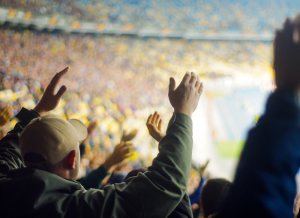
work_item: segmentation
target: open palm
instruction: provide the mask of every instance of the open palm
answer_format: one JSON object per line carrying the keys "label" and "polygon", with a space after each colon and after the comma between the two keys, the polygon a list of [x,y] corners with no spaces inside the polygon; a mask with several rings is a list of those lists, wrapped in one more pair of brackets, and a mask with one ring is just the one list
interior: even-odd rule
{"label": "open palm", "polygon": [[61,98],[64,94],[66,92],[67,88],[65,85],[62,86],[56,94],[56,91],[58,86],[63,76],[65,76],[69,69],[69,67],[66,67],[65,69],[58,73],[53,77],[44,94],[42,98],[35,108],[33,109],[37,112],[41,115],[41,116],[46,114],[57,107]]}

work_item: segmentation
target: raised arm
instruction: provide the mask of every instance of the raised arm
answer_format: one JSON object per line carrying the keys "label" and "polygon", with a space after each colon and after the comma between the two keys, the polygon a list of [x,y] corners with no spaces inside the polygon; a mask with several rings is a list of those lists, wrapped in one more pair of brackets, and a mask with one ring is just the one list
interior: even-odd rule
{"label": "raised arm", "polygon": [[152,164],[145,173],[139,173],[138,176],[132,177],[123,183],[112,185],[107,187],[102,191],[90,190],[84,193],[80,191],[66,200],[66,204],[70,206],[73,202],[78,206],[67,211],[69,217],[84,211],[90,211],[85,216],[96,217],[148,217],[165,218],[171,213],[181,200],[186,192],[188,179],[190,174],[192,145],[192,123],[191,116],[197,106],[199,98],[202,92],[203,86],[198,77],[193,73],[187,73],[179,86],[176,90],[174,78],[170,80],[170,85],[169,98],[175,112],[169,124],[166,135],[159,143],[159,155],[154,159]]}
{"label": "raised arm", "polygon": [[53,109],[58,105],[60,99],[65,92],[67,88],[63,85],[56,95],[56,89],[62,77],[67,73],[69,68],[65,68],[64,70],[56,74],[47,88],[41,100],[35,109],[30,111],[26,109],[22,109],[16,117],[21,121],[16,124],[13,130],[8,133],[0,142],[0,173],[6,174],[8,170],[16,169],[20,168],[25,167],[20,153],[19,142],[19,137],[21,133],[26,126],[31,120],[51,111]]}
{"label": "raised arm", "polygon": [[299,169],[300,163],[300,111],[299,104],[300,66],[299,62],[300,48],[300,23],[294,22],[287,20],[283,30],[277,32],[274,45],[274,65],[276,77],[277,89],[268,99],[265,113],[259,120],[256,127],[250,130],[236,174],[230,194],[225,204],[222,212],[217,217],[243,218],[258,217],[271,218],[293,217],[293,209],[294,199],[296,195],[296,187],[295,176]]}

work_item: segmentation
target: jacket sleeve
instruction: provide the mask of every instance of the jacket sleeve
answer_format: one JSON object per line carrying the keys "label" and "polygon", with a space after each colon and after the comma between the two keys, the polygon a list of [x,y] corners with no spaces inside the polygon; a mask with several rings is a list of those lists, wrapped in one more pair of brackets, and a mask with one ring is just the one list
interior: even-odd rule
{"label": "jacket sleeve", "polygon": [[187,193],[186,193],[179,204],[177,206],[171,213],[168,217],[169,218],[193,218],[192,210],[191,208],[191,204],[188,196]]}
{"label": "jacket sleeve", "polygon": [[25,164],[23,163],[20,151],[19,142],[19,137],[23,130],[29,122],[33,119],[40,116],[39,115],[38,113],[32,110],[30,111],[24,108],[22,108],[22,110],[18,113],[16,117],[20,120],[15,126],[13,130],[8,133],[5,137],[1,139],[0,144],[0,173],[5,174],[10,170],[25,167]]}
{"label": "jacket sleeve", "polygon": [[96,169],[91,172],[86,176],[78,180],[77,180],[84,188],[88,190],[88,189],[92,188],[96,189],[101,188],[101,184],[103,180],[106,176],[110,174],[104,168],[102,164],[100,167]]}
{"label": "jacket sleeve", "polygon": [[296,186],[295,177],[300,165],[300,121],[299,98],[291,90],[281,90],[277,89],[269,98],[267,104],[265,113],[258,122],[256,127],[252,129],[249,133],[236,174],[231,191],[222,211],[218,217],[244,218],[257,217],[271,218],[294,217],[292,208],[296,192]]}
{"label": "jacket sleeve", "polygon": [[72,195],[62,199],[60,207],[65,214],[65,217],[96,217],[100,218],[117,217],[145,217],[166,218],[175,208],[179,203],[186,192],[191,165],[192,143],[192,123],[191,118],[183,114],[174,114],[170,122],[166,135],[159,143],[159,155],[154,159],[152,164],[145,173],[140,173],[136,176],[126,180],[125,182],[105,187],[104,190],[99,190],[91,189],[87,191],[77,191]]}

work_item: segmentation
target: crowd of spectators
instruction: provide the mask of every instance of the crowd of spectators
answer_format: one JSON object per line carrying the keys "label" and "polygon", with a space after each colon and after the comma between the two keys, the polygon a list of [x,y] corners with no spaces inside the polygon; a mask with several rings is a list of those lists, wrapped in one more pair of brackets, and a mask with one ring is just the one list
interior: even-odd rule
{"label": "crowd of spectators", "polygon": [[[136,150],[130,158],[111,168],[107,171],[113,172],[114,177],[124,178],[127,172],[135,168],[149,165],[157,152],[156,144],[149,135],[145,123],[148,115],[156,107],[163,119],[162,125],[165,130],[171,111],[166,97],[160,93],[167,91],[162,82],[166,79],[164,71],[168,74],[174,72],[167,70],[165,65],[171,66],[173,58],[168,59],[168,41],[152,40],[143,40],[128,38],[84,36],[41,33],[27,30],[23,31],[2,29],[0,33],[1,37],[0,68],[1,75],[0,92],[0,108],[3,114],[3,123],[9,122],[0,129],[2,138],[15,126],[17,119],[10,119],[19,112],[22,107],[32,109],[40,99],[45,90],[52,75],[51,71],[57,70],[60,66],[69,65],[73,71],[63,80],[69,89],[58,106],[53,112],[65,118],[72,119],[79,119],[89,127],[89,136],[83,143],[81,165],[79,178],[84,177],[101,166],[114,150],[115,146],[125,137],[134,134],[134,143]],[[197,170],[192,170],[189,186],[190,195],[197,189],[200,177]],[[160,50],[164,51],[162,56],[156,57],[160,45],[164,45]],[[108,175],[103,181],[102,185],[106,184],[112,176]],[[142,52],[142,47],[149,49]],[[176,59],[185,58],[178,55]],[[140,98],[142,92],[144,97]]]}
{"label": "crowd of spectators", "polygon": [[[53,197],[58,200],[53,204],[61,210],[68,203],[67,213],[75,214],[70,205],[76,205],[80,213],[89,212],[108,214],[112,213],[129,214],[146,213],[160,215],[165,213],[172,217],[187,212],[184,217],[191,217],[192,208],[195,216],[197,209],[201,208],[204,218],[219,217],[291,217],[293,213],[292,207],[296,192],[295,174],[299,171],[299,73],[300,15],[295,21],[287,20],[282,31],[276,31],[274,51],[274,65],[277,89],[269,97],[265,113],[249,133],[233,183],[223,179],[207,179],[204,172],[209,160],[202,168],[189,170],[191,165],[192,145],[192,128],[191,115],[196,109],[203,90],[203,84],[194,72],[187,72],[177,88],[174,78],[168,76],[182,68],[202,68],[202,78],[226,75],[228,70],[234,71],[234,65],[242,70],[253,65],[259,70],[269,71],[271,49],[270,44],[257,42],[205,42],[193,41],[188,43],[182,40],[136,39],[127,37],[66,35],[4,29],[0,33],[0,68],[1,72],[0,103],[0,123],[2,134],[0,171],[2,191],[19,189],[23,192],[28,189],[13,185],[23,179],[28,186],[31,181],[56,181],[59,188],[41,185],[42,195]],[[153,160],[154,152],[147,152],[148,156],[143,156],[141,151],[144,144],[150,144],[145,140],[146,134],[154,138],[152,145],[159,143],[159,155]],[[35,202],[38,209],[32,211],[25,209],[28,214],[58,211],[43,207],[42,198],[32,193],[29,203]],[[56,163],[52,163],[57,157],[51,153],[62,156],[62,152],[54,149],[59,145],[76,147]],[[147,195],[153,191],[156,200],[168,199],[164,202],[171,205],[172,209],[158,207]],[[91,199],[102,203],[101,210],[93,208],[93,204],[77,204],[83,199]],[[160,93],[168,93],[174,113],[171,119],[166,119],[166,114],[171,114],[171,108]],[[53,77],[52,72],[68,64],[73,70],[67,76],[68,66]],[[91,184],[102,169],[106,170],[100,183]],[[26,107],[17,116],[20,121],[16,126],[16,120],[10,120],[22,107]],[[76,138],[72,138],[61,132],[60,124]],[[72,180],[77,178],[79,171],[82,187]],[[64,84],[56,94],[60,80],[65,77]],[[32,145],[39,140],[50,146]],[[82,158],[78,156],[78,141],[82,141],[80,146]],[[62,192],[67,192],[71,200],[60,196]],[[108,185],[103,192],[89,188],[101,189],[103,185]],[[148,114],[154,108],[159,109],[159,113]],[[32,130],[39,127],[42,137]],[[210,70],[219,68],[220,71],[211,75]],[[142,190],[147,196],[141,196],[138,190]],[[169,88],[165,87],[167,78],[169,78]],[[113,174],[106,176],[112,167]],[[138,206],[132,210],[132,202]],[[47,114],[54,109],[55,115]],[[170,120],[168,131],[165,124]],[[128,165],[127,158],[131,158],[132,162]],[[5,215],[13,212],[6,209]],[[220,68],[218,64],[227,62]],[[294,213],[299,211],[296,205]],[[5,202],[2,196],[1,205]],[[19,210],[13,213],[18,216]],[[14,126],[14,130],[6,134]],[[134,148],[133,143],[139,143]],[[135,137],[140,139],[134,142]]]}
{"label": "crowd of spectators", "polygon": [[68,0],[60,1],[13,0],[1,0],[0,5],[12,8],[20,8],[38,14],[45,14],[53,16],[63,15],[67,15],[71,17],[75,20],[90,21],[107,24],[132,25],[136,27],[151,27],[181,29],[184,30],[191,29],[204,32],[209,31],[239,31],[249,33],[254,33],[269,32],[280,25],[284,17],[295,15],[300,5],[299,1],[295,0],[284,1],[280,0],[268,1],[255,0],[250,2],[246,0],[225,0],[202,1],[190,0],[186,1],[178,0],[155,0],[143,1],[105,0],[100,2],[93,0],[82,0],[72,1]]}
{"label": "crowd of spectators", "polygon": [[[161,94],[167,91],[163,85],[171,74],[177,77],[178,73],[185,69],[194,69],[202,73],[201,78],[216,78],[242,71],[254,75],[270,72],[271,44],[261,42],[214,42],[159,39],[140,39],[128,37],[82,35],[70,34],[59,34],[21,30],[1,29],[0,36],[0,70],[1,74],[0,93],[0,110],[6,106],[12,106],[14,115],[23,107],[33,108],[40,98],[48,84],[53,72],[67,64],[73,71],[63,80],[68,87],[68,91],[54,112],[66,118],[78,118],[88,126],[90,121],[98,120],[98,127],[90,138],[86,146],[88,159],[94,169],[104,160],[107,152],[112,152],[114,146],[119,143],[122,133],[139,128],[135,141],[137,152],[132,159],[142,159],[148,164],[158,152],[152,147],[155,143],[149,136],[144,124],[149,114],[154,110],[158,110],[163,120],[162,126],[165,130],[171,109],[166,96]],[[17,120],[13,120],[1,129],[2,138],[15,124]],[[95,156],[95,160],[90,158]]]}
{"label": "crowd of spectators", "polygon": [[[113,134],[121,129],[127,130],[126,126],[130,126],[128,119],[138,112],[144,121],[153,108],[157,108],[163,117],[170,107],[165,97],[160,94],[167,89],[163,85],[171,74],[177,76],[176,72],[189,68],[200,72],[203,79],[231,75],[241,71],[246,74],[257,75],[271,72],[270,64],[271,60],[271,44],[260,42],[215,42],[160,39],[140,39],[128,37],[56,34],[44,33],[29,31],[2,29],[0,33],[0,57],[1,89],[0,96],[3,109],[7,101],[13,103],[15,113],[23,106],[32,108],[40,97],[51,76],[50,72],[69,65],[73,72],[64,79],[69,90],[56,112],[63,116],[80,118],[86,123],[94,118],[99,118],[104,123],[110,123],[110,127],[101,127],[103,132]],[[100,138],[102,142],[106,140]]]}
{"label": "crowd of spectators", "polygon": [[[267,43],[257,42],[207,42],[175,40],[140,39],[125,37],[105,36],[105,37],[41,33],[40,32],[2,29],[0,33],[1,45],[0,59],[1,83],[0,97],[1,101],[1,108],[11,104],[15,115],[22,107],[33,108],[44,91],[51,76],[51,72],[69,64],[73,72],[64,79],[69,91],[54,112],[66,118],[76,118],[82,120],[87,126],[91,120],[101,121],[86,146],[88,160],[82,160],[83,172],[89,171],[86,167],[95,169],[104,162],[107,152],[112,152],[114,146],[118,143],[123,131],[129,132],[136,128],[140,128],[136,139],[137,152],[132,159],[142,160],[147,165],[153,158],[158,150],[152,148],[154,143],[149,136],[145,126],[141,128],[148,116],[154,109],[158,110],[163,119],[163,128],[165,129],[169,118],[170,108],[166,97],[160,94],[167,90],[163,85],[170,74],[175,75],[183,69],[197,69],[203,73],[202,77],[216,77],[244,69],[245,73],[257,74],[269,70],[271,46]],[[13,120],[1,129],[3,137],[15,124],[17,120]]]}

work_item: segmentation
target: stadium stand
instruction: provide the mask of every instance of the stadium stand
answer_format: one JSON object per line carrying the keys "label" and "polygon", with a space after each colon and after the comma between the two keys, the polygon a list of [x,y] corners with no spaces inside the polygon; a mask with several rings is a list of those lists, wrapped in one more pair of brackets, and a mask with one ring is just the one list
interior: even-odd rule
{"label": "stadium stand", "polygon": [[273,30],[282,24],[282,20],[287,16],[294,16],[300,6],[300,2],[296,0],[285,1],[279,0],[256,0],[252,1],[242,0],[238,1],[228,0],[215,0],[211,1],[205,0],[198,1],[194,0],[169,0],[165,1],[155,0],[140,1],[132,0],[128,1],[118,0],[113,1],[105,0],[100,2],[91,0],[71,1],[70,0],[60,1],[10,0],[0,0],[0,6],[8,8],[18,8],[36,14],[68,16],[81,21],[87,21],[108,24],[130,25],[138,28],[143,27],[154,27],[185,30],[192,29],[203,32],[212,31],[216,32],[225,31],[237,31],[249,33],[273,32]]}

